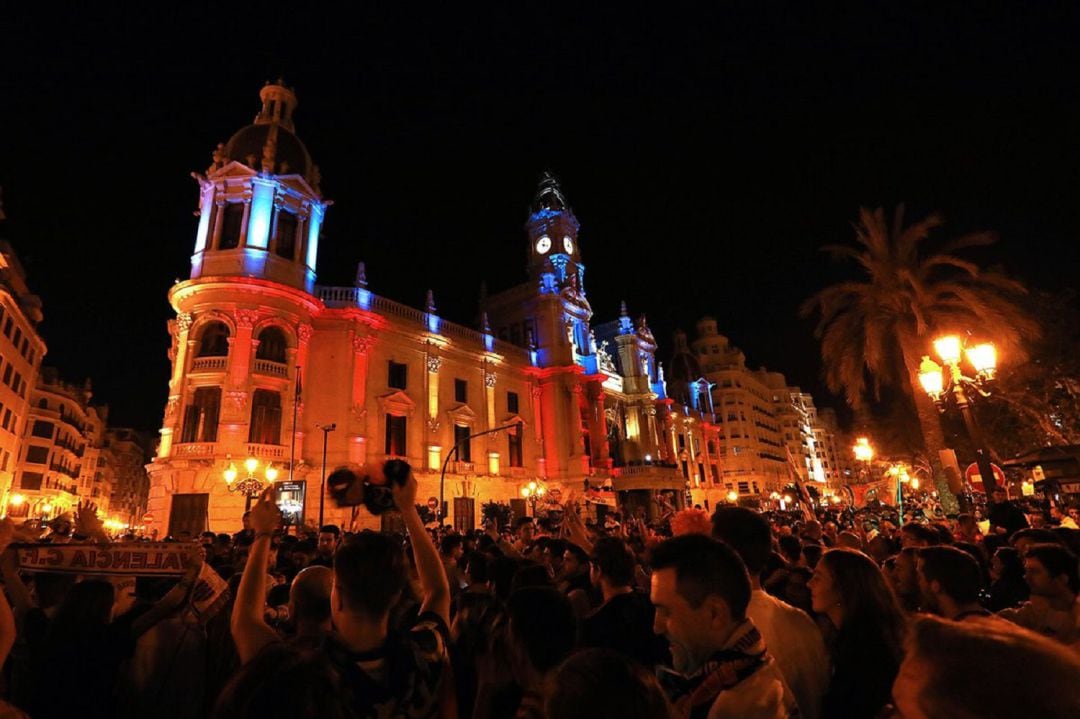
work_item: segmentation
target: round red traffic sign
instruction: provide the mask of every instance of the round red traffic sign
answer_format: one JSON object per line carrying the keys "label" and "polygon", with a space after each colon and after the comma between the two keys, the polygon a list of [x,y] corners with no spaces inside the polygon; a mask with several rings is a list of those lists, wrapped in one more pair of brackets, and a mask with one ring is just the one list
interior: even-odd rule
{"label": "round red traffic sign", "polygon": [[[976,491],[985,491],[981,474],[978,467],[977,463],[972,463],[965,469],[965,479],[972,487]],[[1004,488],[1006,483],[1006,476],[1002,468],[991,462],[991,467],[997,486]]]}

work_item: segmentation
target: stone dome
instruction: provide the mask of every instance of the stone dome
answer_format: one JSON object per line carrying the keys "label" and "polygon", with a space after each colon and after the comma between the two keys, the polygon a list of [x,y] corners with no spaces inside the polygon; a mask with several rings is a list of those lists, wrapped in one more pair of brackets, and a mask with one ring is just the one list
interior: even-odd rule
{"label": "stone dome", "polygon": [[[229,159],[249,165],[256,169],[260,168],[264,149],[273,125],[269,123],[257,123],[245,127],[236,132],[225,145],[224,153]],[[302,141],[291,131],[278,124],[277,131],[274,174],[298,174],[309,180],[313,165],[311,157]]]}

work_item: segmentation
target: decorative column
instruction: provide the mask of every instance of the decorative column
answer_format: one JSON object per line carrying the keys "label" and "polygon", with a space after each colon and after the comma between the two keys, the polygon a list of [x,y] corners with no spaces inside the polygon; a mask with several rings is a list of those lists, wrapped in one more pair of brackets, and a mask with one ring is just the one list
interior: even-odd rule
{"label": "decorative column", "polygon": [[593,465],[599,468],[611,469],[612,464],[608,439],[605,406],[605,399],[601,381],[594,381],[589,383],[587,396],[590,403],[589,417],[590,421],[589,431]]}
{"label": "decorative column", "polygon": [[[494,363],[490,361],[483,361],[483,376],[486,412],[486,430],[490,430],[498,426],[495,411],[495,399],[497,380]],[[500,471],[500,454],[498,450],[498,444],[502,433],[497,432],[487,436],[487,470],[490,475],[498,475]]]}
{"label": "decorative column", "polygon": [[534,425],[534,434],[537,447],[536,451],[537,463],[537,477],[547,478],[546,459],[546,449],[544,441],[545,429],[541,405],[543,396],[543,391],[539,383],[531,385],[530,395],[533,409]]}
{"label": "decorative column", "polygon": [[224,211],[226,203],[223,196],[219,195],[214,204],[215,211],[213,220],[212,237],[209,246],[212,249],[217,249],[219,245],[221,236]]}
{"label": "decorative column", "polygon": [[366,398],[369,352],[375,341],[375,337],[354,333],[352,337],[353,355],[353,366],[351,398],[350,426],[348,430],[350,442],[349,447],[350,462],[364,465],[366,456],[367,417]]}
{"label": "decorative column", "polygon": [[170,395],[173,395],[183,377],[188,357],[194,343],[189,341],[189,334],[193,321],[193,316],[189,313],[182,312],[177,315],[174,338],[175,344],[175,355],[173,359],[172,375],[169,383]]}
{"label": "decorative column", "polygon": [[258,312],[254,310],[237,310],[235,314],[236,334],[235,338],[230,338],[231,349],[229,374],[231,387],[241,387],[245,386],[249,377],[257,343],[253,338],[253,327],[258,318]]}
{"label": "decorative column", "polygon": [[430,469],[438,469],[437,465],[441,463],[435,458],[440,457],[441,448],[438,442],[438,434],[440,426],[439,417],[439,371],[441,367],[441,358],[437,353],[437,345],[428,341],[426,353],[426,393],[427,397],[426,428],[426,444]]}
{"label": "decorative column", "polygon": [[[312,326],[306,322],[298,325],[296,330],[297,344],[295,360],[290,369],[292,376],[292,384],[290,389],[295,407],[296,422],[293,427],[295,445],[298,449],[298,456],[303,456],[303,452],[305,432],[303,430],[303,394],[304,374],[308,368],[309,345],[313,332]],[[297,397],[298,381],[300,386],[300,396]],[[300,375],[298,380],[298,370]]]}

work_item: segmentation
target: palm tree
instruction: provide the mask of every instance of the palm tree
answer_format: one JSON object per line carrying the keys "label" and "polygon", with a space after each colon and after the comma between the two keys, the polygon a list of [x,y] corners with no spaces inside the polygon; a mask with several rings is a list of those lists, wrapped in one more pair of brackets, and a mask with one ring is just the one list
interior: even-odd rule
{"label": "palm tree", "polygon": [[861,408],[869,394],[878,400],[882,386],[896,385],[913,401],[925,449],[935,468],[940,488],[942,475],[938,451],[946,447],[938,412],[917,381],[921,357],[930,352],[931,338],[945,332],[971,333],[994,341],[1002,355],[1015,364],[1023,358],[1022,342],[1038,335],[1038,326],[1014,301],[1026,289],[997,271],[987,271],[954,253],[960,250],[994,243],[995,235],[985,232],[973,233],[944,244],[938,251],[925,251],[923,243],[943,222],[937,213],[904,227],[904,206],[899,205],[889,227],[883,209],[861,209],[855,226],[856,246],[832,245],[821,248],[837,259],[854,259],[866,274],[862,280],[840,282],[817,293],[800,307],[802,316],[820,312],[816,335],[820,340],[826,383],[831,391],[844,394],[850,405]]}

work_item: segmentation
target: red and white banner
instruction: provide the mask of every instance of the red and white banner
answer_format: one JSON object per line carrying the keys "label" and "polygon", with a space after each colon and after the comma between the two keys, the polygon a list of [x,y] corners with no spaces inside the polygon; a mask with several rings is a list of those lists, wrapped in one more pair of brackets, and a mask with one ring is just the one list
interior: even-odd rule
{"label": "red and white banner", "polygon": [[190,564],[190,554],[196,545],[189,543],[157,543],[131,544],[20,544],[12,545],[18,552],[19,567],[24,570],[87,575],[175,576],[183,574]]}

